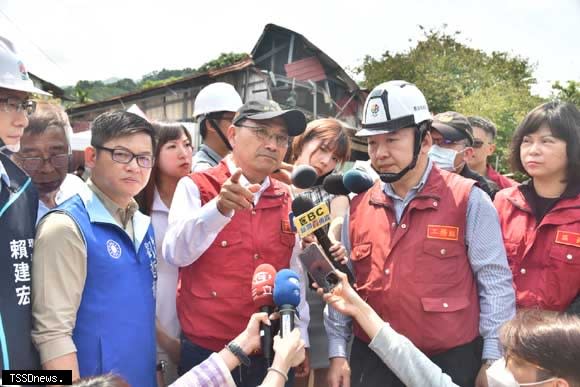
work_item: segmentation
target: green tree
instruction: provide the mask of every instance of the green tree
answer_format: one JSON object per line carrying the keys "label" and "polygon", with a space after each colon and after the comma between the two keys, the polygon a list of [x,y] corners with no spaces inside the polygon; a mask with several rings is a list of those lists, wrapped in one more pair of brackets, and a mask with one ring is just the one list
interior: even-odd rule
{"label": "green tree", "polygon": [[568,81],[566,86],[562,85],[559,81],[556,81],[552,87],[552,98],[562,101],[569,102],[576,104],[580,109],[580,82],[572,81]]}
{"label": "green tree", "polygon": [[386,52],[379,58],[365,57],[362,64],[355,71],[364,76],[363,86],[370,89],[378,84],[389,80],[402,79],[415,83],[426,96],[431,111],[435,113],[452,110],[467,115],[481,115],[494,121],[498,127],[498,154],[500,158],[500,170],[508,172],[506,157],[508,152],[507,147],[513,131],[519,122],[529,110],[541,103],[542,99],[531,95],[531,86],[535,81],[533,74],[535,66],[526,59],[503,52],[488,53],[469,46],[459,41],[460,31],[448,33],[444,24],[442,29],[426,29],[419,26],[424,36],[405,52],[397,53]]}

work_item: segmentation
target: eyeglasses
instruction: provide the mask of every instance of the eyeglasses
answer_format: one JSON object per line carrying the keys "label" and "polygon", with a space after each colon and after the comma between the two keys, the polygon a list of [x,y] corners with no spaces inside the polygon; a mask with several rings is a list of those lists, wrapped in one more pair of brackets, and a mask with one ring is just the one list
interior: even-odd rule
{"label": "eyeglasses", "polygon": [[4,98],[0,100],[0,106],[3,111],[9,113],[21,112],[25,112],[28,116],[34,113],[36,109],[36,102],[31,100],[24,100],[24,101],[14,98]]}
{"label": "eyeglasses", "polygon": [[49,161],[51,165],[55,168],[63,168],[68,166],[69,158],[69,154],[59,154],[53,155],[47,158],[37,157],[23,157],[18,154],[14,154],[21,162],[22,167],[26,170],[31,171],[35,171],[41,169],[45,162]]}
{"label": "eyeglasses", "polygon": [[95,146],[96,149],[104,150],[110,152],[112,160],[118,163],[125,164],[131,163],[133,159],[136,159],[138,165],[143,168],[152,168],[154,163],[154,157],[151,155],[138,155],[131,152],[127,150],[118,148],[114,149],[101,146]]}
{"label": "eyeglasses", "polygon": [[253,131],[254,135],[263,141],[269,140],[274,138],[278,147],[288,147],[289,136],[285,134],[275,134],[271,133],[268,127],[240,125],[236,126],[247,128]]}
{"label": "eyeglasses", "polygon": [[[482,140],[478,139],[474,139],[474,141],[472,147],[475,148],[480,148],[485,144],[487,143]],[[486,144],[490,144],[492,143],[488,143]]]}
{"label": "eyeglasses", "polygon": [[465,144],[462,142],[465,140],[454,141],[443,138],[437,138],[439,139],[433,138],[433,144],[439,146],[457,145],[461,145]]}

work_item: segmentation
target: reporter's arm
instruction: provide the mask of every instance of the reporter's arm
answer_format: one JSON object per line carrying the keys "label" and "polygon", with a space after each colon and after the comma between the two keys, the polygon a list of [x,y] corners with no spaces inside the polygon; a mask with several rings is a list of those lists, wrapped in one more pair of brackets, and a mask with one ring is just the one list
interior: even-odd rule
{"label": "reporter's arm", "polygon": [[[420,386],[447,387],[456,386],[448,375],[446,374],[414,345],[409,339],[393,330],[388,323],[383,322],[380,328],[373,337],[369,346],[381,359],[397,376],[405,385],[416,386]],[[371,329],[376,330],[376,321],[369,322]]]}

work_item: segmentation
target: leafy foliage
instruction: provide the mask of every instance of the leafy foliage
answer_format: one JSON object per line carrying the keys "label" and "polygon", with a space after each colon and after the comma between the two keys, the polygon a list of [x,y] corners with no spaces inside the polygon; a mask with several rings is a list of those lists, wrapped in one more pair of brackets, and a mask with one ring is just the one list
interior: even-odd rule
{"label": "leafy foliage", "polygon": [[503,52],[488,53],[468,46],[458,40],[460,32],[447,33],[445,24],[442,29],[426,29],[419,25],[424,35],[413,47],[402,53],[385,52],[380,58],[366,57],[356,71],[364,75],[363,85],[369,89],[387,80],[402,79],[415,83],[425,95],[432,112],[457,111],[465,115],[479,115],[494,121],[498,128],[497,154],[500,158],[500,171],[508,172],[506,159],[508,145],[513,131],[528,111],[542,102],[542,99],[531,94],[531,87],[534,82],[533,73],[535,66],[526,59]]}
{"label": "leafy foliage", "polygon": [[566,86],[562,85],[558,80],[552,87],[553,91],[553,98],[562,101],[570,102],[576,104],[580,109],[580,82],[572,81],[568,81]]}
{"label": "leafy foliage", "polygon": [[173,82],[179,79],[199,73],[203,73],[208,71],[225,67],[249,57],[249,55],[244,53],[231,53],[222,53],[219,57],[204,64],[197,69],[190,68],[178,69],[163,69],[159,71],[154,71],[145,75],[137,82],[128,78],[121,79],[107,84],[102,81],[90,81],[84,80],[78,81],[76,85],[65,87],[65,94],[72,97],[80,104],[103,100],[124,94],[154,87]]}

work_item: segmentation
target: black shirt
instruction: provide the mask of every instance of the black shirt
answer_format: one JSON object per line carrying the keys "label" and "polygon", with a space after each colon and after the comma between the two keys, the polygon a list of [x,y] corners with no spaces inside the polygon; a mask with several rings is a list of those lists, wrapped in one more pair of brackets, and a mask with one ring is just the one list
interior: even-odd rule
{"label": "black shirt", "polygon": [[560,197],[554,198],[545,198],[538,195],[533,185],[533,180],[529,180],[521,184],[518,188],[519,188],[531,209],[536,219],[536,223],[540,223],[543,218],[561,199],[570,198],[574,198],[580,194],[580,183],[572,184],[568,185]]}

